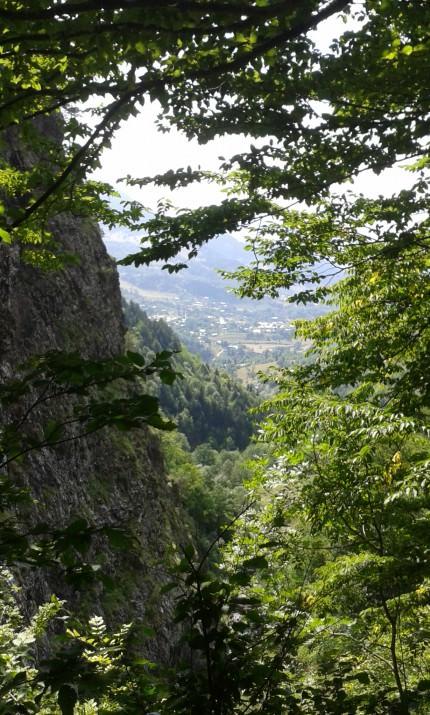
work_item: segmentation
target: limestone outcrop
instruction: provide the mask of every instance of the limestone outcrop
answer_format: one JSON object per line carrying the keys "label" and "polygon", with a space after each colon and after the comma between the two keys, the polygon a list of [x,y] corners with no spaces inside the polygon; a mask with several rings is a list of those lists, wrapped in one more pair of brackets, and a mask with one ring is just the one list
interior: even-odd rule
{"label": "limestone outcrop", "polygon": [[[58,448],[36,450],[15,468],[14,474],[29,487],[36,502],[33,517],[56,527],[63,527],[76,518],[86,518],[90,524],[124,525],[132,532],[138,545],[134,552],[116,552],[99,543],[102,563],[117,585],[106,594],[102,586],[90,591],[80,592],[71,590],[56,574],[21,572],[23,600],[29,612],[53,592],[67,599],[72,610],[77,605],[88,613],[102,614],[110,622],[143,621],[155,629],[157,636],[148,649],[150,654],[167,661],[171,654],[172,635],[167,624],[171,603],[158,597],[158,587],[166,577],[166,560],[179,532],[179,519],[171,488],[167,482],[157,436],[151,432],[142,430],[125,433],[105,429]],[[82,357],[98,359],[121,354],[124,349],[124,328],[117,271],[103,244],[99,228],[87,219],[63,214],[49,224],[53,237],[64,250],[77,256],[79,262],[57,271],[43,271],[21,262],[19,247],[0,246],[0,335],[1,377],[12,376],[17,365],[32,356],[54,350],[79,352]],[[13,131],[7,137],[5,152],[9,163],[24,169],[36,160],[32,152],[17,146]],[[57,123],[48,119],[41,126],[42,131],[61,140],[61,133]]]}

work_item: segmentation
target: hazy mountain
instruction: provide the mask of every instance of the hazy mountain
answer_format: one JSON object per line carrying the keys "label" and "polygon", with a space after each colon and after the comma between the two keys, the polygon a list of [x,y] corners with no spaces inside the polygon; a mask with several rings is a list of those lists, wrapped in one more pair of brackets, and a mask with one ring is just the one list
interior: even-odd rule
{"label": "hazy mountain", "polygon": [[[120,276],[124,284],[131,284],[144,291],[153,291],[173,294],[183,299],[188,296],[191,298],[206,297],[227,302],[238,301],[228,290],[229,282],[224,280],[216,270],[234,271],[239,265],[245,265],[251,261],[249,252],[245,251],[243,244],[232,236],[226,235],[217,238],[201,248],[197,257],[190,261],[187,268],[175,274],[169,274],[166,270],[162,270],[162,264],[154,264],[148,267],[119,266]],[[131,253],[136,253],[137,242],[132,239],[129,234],[114,233],[106,233],[104,237],[105,243],[110,254],[118,260]]]}
{"label": "hazy mountain", "polygon": [[[298,318],[311,318],[325,310],[322,306],[313,304],[299,305],[288,303],[285,298],[260,300],[240,299],[228,289],[232,282],[224,280],[218,270],[234,271],[238,266],[249,264],[253,258],[240,241],[229,235],[224,235],[203,246],[196,257],[188,263],[188,268],[172,274],[162,268],[162,264],[153,264],[147,267],[119,266],[122,294],[145,309],[150,317],[163,318],[177,333],[190,350],[198,353],[207,362],[218,365],[232,372],[246,382],[253,382],[258,369],[282,356],[282,361],[299,358],[306,346],[295,340],[292,321]],[[105,235],[104,239],[109,253],[118,260],[138,250],[138,242],[128,233],[116,232]],[[186,254],[177,260],[186,262]]]}

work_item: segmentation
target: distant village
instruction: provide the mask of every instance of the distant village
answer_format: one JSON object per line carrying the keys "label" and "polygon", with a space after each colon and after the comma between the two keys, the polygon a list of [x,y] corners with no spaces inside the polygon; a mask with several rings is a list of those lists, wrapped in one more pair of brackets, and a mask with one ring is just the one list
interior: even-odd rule
{"label": "distant village", "polygon": [[177,295],[150,297],[148,294],[143,298],[133,292],[130,285],[125,292],[131,298],[142,305],[150,317],[166,321],[192,350],[197,351],[209,362],[225,367],[241,365],[247,361],[255,361],[264,356],[268,357],[276,348],[289,348],[294,342],[294,328],[286,316],[282,318],[282,313],[286,312],[283,304],[279,301],[269,307],[256,303],[215,301],[209,296],[202,296],[184,301]]}
{"label": "distant village", "polygon": [[[246,337],[262,337],[278,341],[281,337],[285,338],[290,337],[293,329],[291,325],[285,325],[279,315],[274,315],[262,320],[256,320],[255,312],[246,307],[235,307],[233,313],[230,306],[225,302],[219,302],[214,305],[208,296],[181,307],[179,298],[175,297],[174,304],[164,308],[160,308],[157,312],[153,313],[153,317],[162,318],[179,332],[182,329],[187,329],[188,334],[205,341],[217,338],[216,343],[220,344],[224,343],[226,334],[233,334],[240,333],[241,341]],[[239,347],[233,344],[228,347]]]}

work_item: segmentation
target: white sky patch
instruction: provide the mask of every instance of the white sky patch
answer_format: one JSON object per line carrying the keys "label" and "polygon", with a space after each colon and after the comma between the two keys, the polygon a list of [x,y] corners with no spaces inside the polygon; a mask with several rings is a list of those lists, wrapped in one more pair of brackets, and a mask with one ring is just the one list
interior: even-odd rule
{"label": "white sky patch", "polygon": [[[150,176],[190,165],[193,170],[200,166],[204,170],[215,171],[219,170],[220,156],[228,158],[235,154],[248,151],[251,143],[257,144],[257,140],[241,135],[221,137],[200,146],[196,140],[189,140],[173,127],[168,134],[157,131],[156,118],[159,109],[153,104],[145,107],[141,115],[130,119],[118,130],[110,150],[103,152],[101,168],[93,174],[93,178],[107,182],[115,186],[118,179],[129,174],[134,177]],[[217,203],[227,197],[218,186],[210,182],[194,183],[188,187],[171,191],[166,187],[159,187],[148,185],[142,188],[118,184],[117,187],[121,194],[139,201],[151,208],[155,208],[157,201],[163,198],[170,198],[176,206],[190,208]],[[416,177],[412,174],[403,170],[400,166],[384,171],[378,175],[370,171],[363,172],[350,184],[345,186],[370,197],[385,196],[412,185]]]}
{"label": "white sky patch", "polygon": [[[171,191],[166,187],[145,186],[141,188],[117,184],[118,178],[128,175],[135,177],[151,176],[189,166],[194,169],[218,171],[220,163],[219,156],[229,158],[235,154],[248,152],[251,143],[257,146],[266,141],[241,135],[219,137],[203,145],[194,140],[189,140],[174,127],[166,134],[157,130],[156,119],[159,109],[159,104],[147,101],[140,115],[129,119],[117,131],[110,150],[106,150],[101,156],[101,167],[91,177],[115,185],[122,196],[139,201],[149,208],[154,210],[158,201],[165,198],[170,199],[176,207],[191,208],[218,203],[227,197],[218,185],[207,182],[196,183],[184,188]],[[412,185],[415,180],[414,174],[403,171],[399,166],[376,175],[370,171],[363,172],[353,182],[342,187],[333,187],[337,193],[351,188],[356,192],[375,198],[380,195],[388,196]],[[333,17],[321,24],[316,32],[311,33],[311,37],[323,52],[328,52],[332,41],[346,30],[360,26],[356,19],[350,17],[346,26],[338,17]]]}
{"label": "white sky patch", "polygon": [[[115,184],[118,178],[123,177],[129,174],[134,177],[150,176],[189,166],[196,170],[200,164],[201,170],[218,171],[220,163],[219,156],[229,157],[248,150],[252,140],[243,135],[218,138],[204,145],[199,145],[197,140],[189,140],[173,127],[168,133],[158,132],[156,124],[156,119],[160,105],[148,103],[139,116],[128,120],[117,132],[110,150],[103,152],[101,168],[94,173],[93,178]],[[156,187],[149,185],[142,188],[118,184],[118,191],[153,208],[159,199],[167,197],[177,206],[193,208],[218,202],[226,197],[219,187],[207,181],[171,192],[167,187]]]}

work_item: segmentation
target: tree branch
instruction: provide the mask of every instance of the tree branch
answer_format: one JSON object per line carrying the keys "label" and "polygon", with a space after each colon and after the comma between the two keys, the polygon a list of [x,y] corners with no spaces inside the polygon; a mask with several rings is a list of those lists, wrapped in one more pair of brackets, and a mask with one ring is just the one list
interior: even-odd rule
{"label": "tree branch", "polygon": [[[142,0],[87,0],[83,3],[67,2],[62,5],[54,5],[48,8],[37,10],[22,10],[0,9],[0,18],[22,21],[41,21],[66,15],[79,15],[89,12],[120,10],[126,11],[133,8],[142,9]],[[268,7],[250,6],[246,3],[234,4],[230,2],[223,2],[209,1],[201,2],[190,0],[160,0],[153,2],[146,1],[144,5],[145,10],[163,7],[180,12],[192,11],[209,12],[219,12],[243,15],[251,15],[255,17],[273,15],[279,12],[283,14],[297,8],[301,4],[296,0],[287,0]]]}

